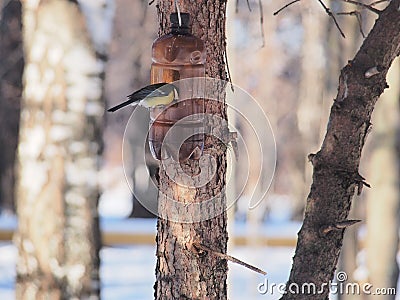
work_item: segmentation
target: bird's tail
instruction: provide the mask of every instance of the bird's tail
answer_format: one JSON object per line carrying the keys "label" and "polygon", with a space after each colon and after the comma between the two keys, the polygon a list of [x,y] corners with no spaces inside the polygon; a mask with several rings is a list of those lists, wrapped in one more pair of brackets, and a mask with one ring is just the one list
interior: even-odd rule
{"label": "bird's tail", "polygon": [[132,102],[133,101],[129,100],[127,101],[126,101],[109,109],[106,111],[111,112],[115,112],[115,111],[120,109],[132,103]]}

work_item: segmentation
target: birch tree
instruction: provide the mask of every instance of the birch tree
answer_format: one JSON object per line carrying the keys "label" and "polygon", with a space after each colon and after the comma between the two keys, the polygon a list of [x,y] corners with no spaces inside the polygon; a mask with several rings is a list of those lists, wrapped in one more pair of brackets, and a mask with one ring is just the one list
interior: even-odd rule
{"label": "birch tree", "polygon": [[90,9],[99,6],[100,20],[110,20],[109,3],[104,1],[82,1],[82,6],[87,17],[87,23],[77,2],[64,0],[34,1],[23,1],[24,42],[26,66],[24,73],[24,95],[20,129],[18,201],[17,206],[19,225],[15,240],[18,250],[16,295],[18,299],[74,299],[99,298],[99,250],[100,246],[97,207],[97,201],[99,193],[97,173],[102,147],[101,134],[104,109],[102,90],[104,71],[107,28],[98,28],[98,32],[89,29],[93,29]]}

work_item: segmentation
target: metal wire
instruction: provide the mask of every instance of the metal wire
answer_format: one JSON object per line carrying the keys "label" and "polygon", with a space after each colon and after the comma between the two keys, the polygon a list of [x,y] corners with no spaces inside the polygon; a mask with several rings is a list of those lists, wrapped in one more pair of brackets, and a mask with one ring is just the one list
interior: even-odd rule
{"label": "metal wire", "polygon": [[173,1],[175,2],[175,6],[177,14],[178,14],[178,18],[179,26],[181,27],[182,24],[180,10],[178,0]]}

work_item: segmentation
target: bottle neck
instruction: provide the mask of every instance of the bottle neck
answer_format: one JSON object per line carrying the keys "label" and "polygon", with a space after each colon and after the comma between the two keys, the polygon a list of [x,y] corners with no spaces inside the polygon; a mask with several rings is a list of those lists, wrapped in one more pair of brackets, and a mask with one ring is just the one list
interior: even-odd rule
{"label": "bottle neck", "polygon": [[186,35],[191,33],[191,31],[189,27],[181,27],[172,25],[171,28],[171,29],[170,33],[178,35]]}

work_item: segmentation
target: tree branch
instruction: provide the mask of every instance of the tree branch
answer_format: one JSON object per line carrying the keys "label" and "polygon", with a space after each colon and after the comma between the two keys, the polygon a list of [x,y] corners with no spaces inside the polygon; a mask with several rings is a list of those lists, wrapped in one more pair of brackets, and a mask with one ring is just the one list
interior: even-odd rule
{"label": "tree branch", "polygon": [[362,16],[360,12],[358,11],[352,11],[348,12],[342,12],[335,14],[338,15],[344,15],[355,16],[357,20],[359,27],[360,32],[363,38],[365,38],[366,37],[362,28]]}
{"label": "tree branch", "polygon": [[287,4],[279,9],[273,13],[274,16],[278,14],[285,9],[295,3],[299,2],[301,0],[295,0],[293,1],[292,1]]}
{"label": "tree branch", "polygon": [[381,3],[388,2],[391,0],[377,0],[379,1],[375,1],[369,4],[370,6],[374,6]]}
{"label": "tree branch", "polygon": [[336,26],[343,38],[345,38],[345,34],[344,33],[340,27],[334,15],[331,11],[330,8],[328,8],[322,0],[318,0],[318,1],[325,10],[325,11],[328,15],[328,16],[332,18]]}
{"label": "tree branch", "polygon": [[345,221],[340,221],[334,224],[330,224],[322,226],[320,229],[320,233],[324,235],[325,235],[335,230],[342,230],[347,228],[360,222],[362,221],[360,220],[343,220]]}
{"label": "tree branch", "polygon": [[373,7],[372,4],[366,4],[361,2],[350,0],[338,0],[336,1],[340,1],[352,4],[370,10],[372,12],[376,13],[378,16],[381,12],[381,10],[379,10]]}
{"label": "tree branch", "polygon": [[[331,108],[327,131],[320,151],[314,155],[308,156],[313,164],[313,181],[307,201],[304,220],[302,227],[298,234],[298,240],[292,268],[287,286],[294,284],[301,286],[306,283],[312,283],[319,287],[325,287],[322,294],[315,295],[293,294],[287,289],[288,293],[284,295],[281,299],[302,299],[313,300],[328,299],[329,287],[325,285],[333,278],[343,241],[344,230],[335,230],[350,223],[342,223],[347,219],[350,209],[352,200],[357,188],[365,182],[362,176],[357,176],[362,150],[371,125],[371,116],[376,102],[387,86],[386,79],[387,72],[393,61],[400,54],[400,14],[398,10],[400,4],[400,0],[392,0],[386,8],[380,14],[373,28],[352,61],[347,64],[341,71],[337,96]],[[330,234],[321,234],[321,229],[326,232]],[[374,75],[366,76],[368,72]]]}
{"label": "tree branch", "polygon": [[260,27],[262,42],[262,49],[265,45],[265,36],[263,24],[264,24],[264,15],[263,11],[262,0],[259,0],[259,4],[260,18]]}
{"label": "tree branch", "polygon": [[201,251],[206,251],[204,252],[210,253],[216,256],[221,258],[232,262],[243,266],[255,272],[265,275],[268,273],[254,266],[247,263],[227,254],[216,251],[200,243],[196,242],[192,244],[195,249],[196,249],[197,253],[201,254]]}

